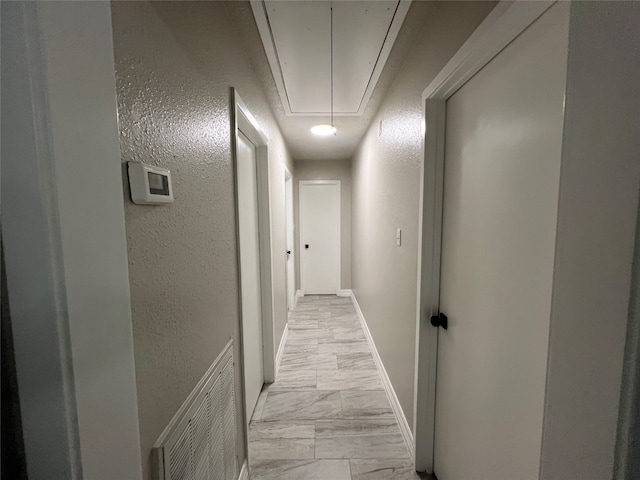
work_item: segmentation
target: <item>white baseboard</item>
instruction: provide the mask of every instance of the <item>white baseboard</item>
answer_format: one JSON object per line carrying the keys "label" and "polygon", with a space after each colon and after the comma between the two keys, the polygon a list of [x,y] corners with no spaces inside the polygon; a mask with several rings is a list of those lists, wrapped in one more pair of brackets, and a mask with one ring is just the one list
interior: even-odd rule
{"label": "white baseboard", "polygon": [[351,292],[351,298],[359,318],[367,340],[371,348],[375,363],[381,376],[382,382],[393,411],[398,423],[404,440],[406,444],[412,459],[415,457],[415,453],[414,438],[404,413],[375,345],[373,338],[368,328],[365,318],[354,294]]}
{"label": "white baseboard", "polygon": [[279,346],[276,357],[275,374],[277,380],[277,376],[282,358],[287,339],[288,335],[288,322],[285,326]]}
{"label": "white baseboard", "polygon": [[352,290],[348,289],[343,289],[339,291],[337,295],[343,297],[351,297],[352,295]]}
{"label": "white baseboard", "polygon": [[240,473],[238,477],[238,480],[249,480],[249,470],[247,462],[247,460],[246,459],[242,466]]}

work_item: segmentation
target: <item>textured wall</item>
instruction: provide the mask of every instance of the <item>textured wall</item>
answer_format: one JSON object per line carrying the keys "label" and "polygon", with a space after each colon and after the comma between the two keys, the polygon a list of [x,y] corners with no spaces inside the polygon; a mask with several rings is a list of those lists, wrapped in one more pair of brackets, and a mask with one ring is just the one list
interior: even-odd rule
{"label": "textured wall", "polygon": [[[341,243],[341,289],[351,289],[351,162],[336,160],[315,160],[313,161],[295,161],[295,172],[293,176],[294,202],[295,241],[294,245],[298,254],[300,249],[299,206],[299,180],[341,180],[341,187],[341,209],[340,229]],[[300,255],[295,255],[296,289],[300,289]]]}
{"label": "textured wall", "polygon": [[[293,166],[270,109],[223,2],[113,2],[113,22],[122,161],[141,161],[169,168],[173,176],[175,203],[165,206],[141,206],[125,201],[141,442],[145,478],[150,478],[150,449],[169,421],[230,338],[235,340],[235,357],[239,359],[238,279],[236,261],[236,225],[230,131],[230,86],[235,87],[270,140],[273,237],[273,252],[284,252],[284,188],[283,161]],[[284,255],[273,257],[277,346],[286,320]],[[243,462],[242,417],[238,415],[238,447]],[[236,396],[237,409],[243,404],[239,387]]]}
{"label": "textured wall", "polygon": [[[377,347],[409,423],[413,423],[417,274],[419,189],[420,182],[422,110],[421,93],[494,6],[494,2],[414,2],[406,20],[415,24],[409,28],[422,28],[424,32],[410,52],[366,134],[353,160],[352,183],[352,244],[358,246],[352,253],[352,288],[363,311]],[[402,247],[397,247],[395,241],[396,228],[402,228]]]}

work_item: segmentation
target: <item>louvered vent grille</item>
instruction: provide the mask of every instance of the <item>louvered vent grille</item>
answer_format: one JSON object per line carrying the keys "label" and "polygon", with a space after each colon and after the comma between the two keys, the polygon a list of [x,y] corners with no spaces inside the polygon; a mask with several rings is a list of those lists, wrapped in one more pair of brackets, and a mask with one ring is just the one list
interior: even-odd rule
{"label": "louvered vent grille", "polygon": [[233,355],[232,342],[231,341],[209,370],[169,424],[154,447],[153,451],[157,467],[157,480],[235,480],[237,472],[235,402]]}
{"label": "louvered vent grille", "polygon": [[169,454],[170,460],[170,478],[173,480],[187,480],[189,475],[189,465],[191,460],[190,456],[191,448],[191,431],[190,424],[187,425],[176,443],[172,447]]}

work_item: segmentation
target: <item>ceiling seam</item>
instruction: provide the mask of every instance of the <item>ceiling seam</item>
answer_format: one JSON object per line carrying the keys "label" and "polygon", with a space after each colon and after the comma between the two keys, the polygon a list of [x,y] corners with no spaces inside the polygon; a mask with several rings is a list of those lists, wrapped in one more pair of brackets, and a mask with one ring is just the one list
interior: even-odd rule
{"label": "ceiling seam", "polygon": [[274,52],[278,66],[278,68],[282,82],[285,93],[286,99],[289,109],[289,111],[293,113],[288,93],[287,87],[280,60],[277,48],[275,41],[271,24],[267,9],[265,0],[262,0],[262,4],[263,10],[267,23],[271,40],[273,46]]}
{"label": "ceiling seam", "polygon": [[[397,14],[400,4],[402,0],[398,0],[390,23],[381,46],[373,68],[369,80],[365,89],[358,107],[357,111],[360,112],[362,108],[362,104],[366,95],[366,93],[369,89],[381,55],[388,38],[390,32]],[[389,50],[389,57],[391,53]]]}

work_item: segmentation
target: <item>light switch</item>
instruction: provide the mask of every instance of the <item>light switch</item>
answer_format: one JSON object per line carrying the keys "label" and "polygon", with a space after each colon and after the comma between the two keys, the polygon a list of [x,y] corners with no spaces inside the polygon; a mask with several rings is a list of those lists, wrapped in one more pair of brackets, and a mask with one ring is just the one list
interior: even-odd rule
{"label": "light switch", "polygon": [[401,230],[399,227],[396,231],[396,244],[397,246],[401,246]]}

